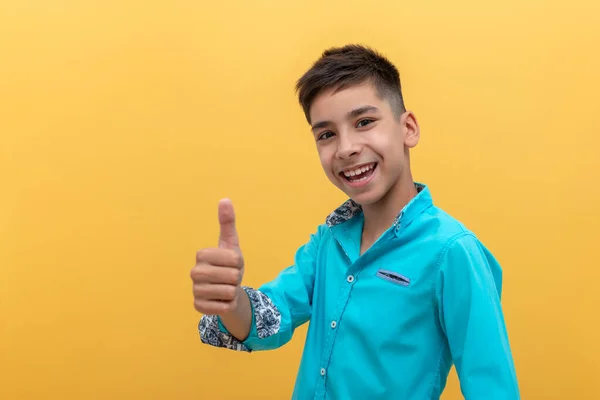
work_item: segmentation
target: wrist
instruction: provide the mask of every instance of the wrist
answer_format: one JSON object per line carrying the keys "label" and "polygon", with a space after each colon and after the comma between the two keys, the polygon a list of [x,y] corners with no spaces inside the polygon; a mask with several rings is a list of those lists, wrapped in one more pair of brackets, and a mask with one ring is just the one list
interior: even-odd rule
{"label": "wrist", "polygon": [[223,311],[219,316],[222,318],[226,318],[229,319],[238,315],[239,315],[241,310],[243,306],[243,299],[247,296],[245,292],[241,286],[237,286],[235,295],[234,300],[231,300],[227,311]]}
{"label": "wrist", "polygon": [[248,336],[250,331],[253,318],[252,311],[252,307],[250,303],[249,297],[245,290],[240,286],[237,287],[238,293],[234,302],[234,307],[230,310],[221,314],[220,317],[222,323],[225,327],[234,337],[240,341],[245,340]]}

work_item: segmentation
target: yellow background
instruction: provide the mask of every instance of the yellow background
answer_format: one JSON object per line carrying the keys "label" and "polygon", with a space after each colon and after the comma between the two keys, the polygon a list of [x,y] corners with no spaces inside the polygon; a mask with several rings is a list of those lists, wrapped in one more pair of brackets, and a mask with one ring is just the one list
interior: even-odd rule
{"label": "yellow background", "polygon": [[[291,343],[278,351],[248,355],[213,349],[200,344],[189,276],[196,249],[217,244],[217,200],[232,197],[247,263],[246,284],[259,285],[291,262],[295,250],[345,197],[329,184],[320,168],[313,142],[293,92],[294,82],[325,47],[353,42],[369,44],[385,53],[400,67],[406,101],[422,124],[422,141],[413,154],[415,178],[430,185],[436,203],[470,226],[498,257],[505,269],[504,308],[524,399],[599,399],[600,333],[598,248],[600,147],[600,7],[596,1],[391,1],[135,1],[3,1],[0,7],[0,399],[284,399],[290,397],[306,330],[301,328]],[[454,373],[443,399],[461,399]]]}

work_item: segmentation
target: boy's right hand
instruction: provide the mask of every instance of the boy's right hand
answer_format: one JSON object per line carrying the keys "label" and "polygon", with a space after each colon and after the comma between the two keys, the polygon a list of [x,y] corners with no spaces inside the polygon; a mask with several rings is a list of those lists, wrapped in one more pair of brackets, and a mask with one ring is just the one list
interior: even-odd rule
{"label": "boy's right hand", "polygon": [[196,255],[196,264],[191,271],[191,277],[193,282],[194,304],[196,310],[204,314],[223,315],[234,313],[238,308],[240,301],[240,296],[246,296],[241,286],[244,269],[244,264],[235,223],[235,216],[232,203],[225,198],[219,204],[219,213],[220,232],[218,248],[207,248],[198,251]]}

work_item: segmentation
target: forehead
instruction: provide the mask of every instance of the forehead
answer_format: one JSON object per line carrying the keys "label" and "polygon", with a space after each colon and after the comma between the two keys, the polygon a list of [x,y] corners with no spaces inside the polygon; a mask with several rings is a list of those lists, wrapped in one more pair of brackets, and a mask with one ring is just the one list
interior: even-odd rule
{"label": "forehead", "polygon": [[344,119],[349,111],[365,106],[374,106],[385,112],[391,110],[387,102],[379,97],[375,88],[372,84],[368,83],[350,86],[341,90],[331,89],[325,90],[315,97],[310,109],[310,118],[312,122],[323,120],[333,120]]}

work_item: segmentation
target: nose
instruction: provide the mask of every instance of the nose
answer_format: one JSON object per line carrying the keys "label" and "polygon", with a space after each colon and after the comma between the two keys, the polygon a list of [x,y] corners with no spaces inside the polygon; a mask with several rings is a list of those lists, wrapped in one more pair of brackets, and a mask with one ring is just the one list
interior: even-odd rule
{"label": "nose", "polygon": [[362,146],[356,141],[351,138],[350,135],[339,134],[338,142],[338,146],[336,154],[337,158],[342,159],[349,159],[360,154],[362,150]]}

